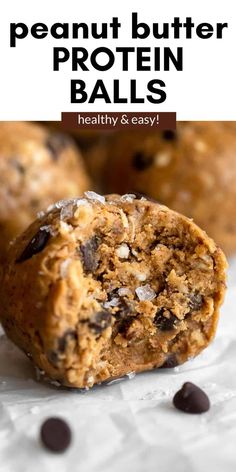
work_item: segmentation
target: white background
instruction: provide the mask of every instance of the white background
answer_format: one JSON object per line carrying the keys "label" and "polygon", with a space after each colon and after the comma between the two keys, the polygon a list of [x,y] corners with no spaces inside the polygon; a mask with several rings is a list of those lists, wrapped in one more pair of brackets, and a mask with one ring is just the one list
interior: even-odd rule
{"label": "white background", "polygon": [[[90,1],[66,0],[9,0],[0,4],[0,40],[1,62],[0,87],[0,120],[59,120],[63,111],[176,111],[178,120],[236,120],[235,66],[236,23],[235,0],[200,0],[196,1],[182,0],[149,1],[133,0],[116,2],[109,0]],[[136,72],[134,67],[128,72],[121,72],[120,61],[108,72],[100,73],[96,71],[84,72],[71,72],[71,63],[66,63],[59,72],[53,72],[53,57],[52,52],[54,46],[62,47],[83,46],[90,50],[103,45],[112,49],[118,46],[143,46],[148,47],[168,46],[174,48],[181,45],[184,49],[184,72],[178,72],[173,69],[169,72]],[[113,16],[117,16],[122,24],[119,40],[56,40],[50,37],[40,40],[28,36],[25,40],[18,40],[16,48],[10,48],[9,37],[10,22],[25,22],[28,26],[41,21],[49,26],[56,22],[110,22]],[[123,94],[129,96],[129,78],[136,78],[140,95],[146,95],[146,83],[152,79],[159,78],[166,81],[167,99],[162,105],[154,105],[148,102],[144,105],[106,104],[100,100],[94,104],[70,104],[70,81],[72,79],[84,79],[88,85],[88,91],[92,91],[93,85],[99,77],[105,81],[109,94],[112,90],[112,80],[119,77]],[[224,30],[223,39],[161,40],[157,40],[151,37],[145,40],[131,40],[131,11],[138,11],[140,21],[144,21],[148,23],[170,21],[177,15],[183,22],[187,16],[192,17],[195,23],[208,22],[214,25],[218,22],[229,22],[229,28]]]}

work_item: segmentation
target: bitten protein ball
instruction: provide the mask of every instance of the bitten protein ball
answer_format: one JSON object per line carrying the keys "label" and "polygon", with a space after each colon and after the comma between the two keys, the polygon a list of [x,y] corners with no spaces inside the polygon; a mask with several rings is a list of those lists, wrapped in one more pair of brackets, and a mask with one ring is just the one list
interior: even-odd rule
{"label": "bitten protein ball", "polygon": [[70,138],[62,134],[49,131],[44,127],[24,122],[0,122],[0,261],[5,258],[6,249],[10,241],[34,220],[38,212],[47,207],[59,199],[79,196],[90,186],[80,154]]}
{"label": "bitten protein ball", "polygon": [[106,192],[138,192],[146,194],[175,210],[193,219],[201,227],[229,254],[236,251],[236,220],[235,216],[236,200],[236,123],[230,122],[179,122],[177,126],[177,131],[125,132],[115,135],[111,142],[106,171]]}
{"label": "bitten protein ball", "polygon": [[33,361],[50,378],[72,387],[86,387],[130,373],[181,364],[205,349],[215,334],[220,306],[224,295],[226,261],[222,252],[206,234],[189,219],[157,203],[131,195],[103,197],[93,192],[86,192],[85,198],[59,202],[50,210],[39,218],[11,245],[0,290],[0,311],[2,323],[7,334]]}

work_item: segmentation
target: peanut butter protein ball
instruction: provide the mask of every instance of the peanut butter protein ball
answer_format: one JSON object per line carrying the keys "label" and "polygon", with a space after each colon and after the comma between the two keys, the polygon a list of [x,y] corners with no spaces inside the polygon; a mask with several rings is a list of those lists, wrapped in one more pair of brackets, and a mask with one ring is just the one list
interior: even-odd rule
{"label": "peanut butter protein ball", "polygon": [[[68,129],[68,133],[75,139],[78,145],[82,152],[84,159],[88,172],[92,179],[94,183],[94,189],[99,192],[102,192],[105,187],[104,176],[105,178],[104,172],[105,166],[108,156],[109,142],[115,131],[110,130],[88,129],[82,129],[79,127],[76,129]],[[62,122],[48,122],[48,126],[52,129],[61,130],[63,125]]]}
{"label": "peanut butter protein ball", "polygon": [[34,220],[38,212],[59,199],[79,196],[90,186],[79,151],[74,145],[72,140],[65,135],[49,131],[45,127],[25,122],[0,122],[0,261],[4,258],[8,243]]}
{"label": "peanut butter protein ball", "polygon": [[189,219],[157,203],[144,198],[138,199],[133,195],[110,195],[105,197],[92,192],[86,192],[84,198],[60,202],[43,214],[11,245],[0,290],[1,303],[0,308],[1,320],[7,334],[33,361],[49,378],[71,387],[86,387],[130,373],[181,364],[199,353],[208,346],[215,334],[220,306],[225,292],[225,275],[226,261],[222,252],[206,234]]}
{"label": "peanut butter protein ball", "polygon": [[190,217],[201,227],[229,254],[236,252],[236,220],[235,216],[236,200],[236,123],[230,122],[178,122],[176,131],[124,132],[115,135],[111,140],[109,154],[106,167],[106,192],[137,192],[149,195],[165,205]]}

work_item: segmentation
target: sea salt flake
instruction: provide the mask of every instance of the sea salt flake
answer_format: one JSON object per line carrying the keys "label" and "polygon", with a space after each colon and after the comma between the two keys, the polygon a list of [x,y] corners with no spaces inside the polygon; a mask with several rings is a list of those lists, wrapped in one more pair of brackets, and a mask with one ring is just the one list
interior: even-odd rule
{"label": "sea salt flake", "polygon": [[130,380],[134,378],[136,374],[135,372],[130,372],[125,375],[130,379]]}
{"label": "sea salt flake", "polygon": [[51,225],[43,225],[45,226],[41,226],[40,229],[41,230],[45,230],[46,232],[50,232],[51,227],[49,226]]}
{"label": "sea salt flake", "polygon": [[61,209],[70,205],[75,205],[78,199],[79,198],[72,198],[70,199],[64,199],[60,200],[53,204],[48,207],[46,211],[48,213],[56,209]]}
{"label": "sea salt flake", "polygon": [[136,195],[134,194],[125,194],[123,195],[122,195],[120,200],[123,201],[129,202],[133,202],[133,199],[137,198],[136,197]]}
{"label": "sea salt flake", "polygon": [[105,197],[96,193],[97,192],[90,191],[88,191],[84,193],[86,197],[90,200],[97,201],[103,204],[105,204]]}
{"label": "sea salt flake", "polygon": [[78,199],[76,203],[77,207],[84,205],[89,205],[89,202],[85,199]]}
{"label": "sea salt flake", "polygon": [[119,301],[120,301],[118,297],[115,297],[111,299],[111,300],[104,303],[104,308],[115,307],[119,305]]}
{"label": "sea salt flake", "polygon": [[140,301],[149,300],[149,301],[153,300],[156,296],[156,295],[155,291],[151,288],[149,284],[146,284],[146,285],[139,287],[135,290],[136,293]]}
{"label": "sea salt flake", "polygon": [[46,213],[49,213],[54,210],[57,209],[59,209],[63,207],[66,203],[66,201],[64,200],[62,200],[57,202],[53,204],[52,204],[49,206],[48,207],[46,211],[48,212]]}
{"label": "sea salt flake", "polygon": [[45,212],[43,211],[41,211],[37,213],[37,217],[38,219],[42,219],[45,215]]}
{"label": "sea salt flake", "polygon": [[123,259],[127,259],[129,255],[130,251],[130,250],[127,244],[123,243],[125,244],[121,244],[116,250],[116,253],[119,258]]}
{"label": "sea salt flake", "polygon": [[69,204],[67,205],[62,207],[60,213],[60,219],[63,220],[70,218],[72,218],[74,214],[74,206],[73,204]]}
{"label": "sea salt flake", "polygon": [[51,234],[52,236],[56,234],[55,233],[51,225],[43,225],[45,226],[41,226],[40,229],[41,231],[45,231]]}

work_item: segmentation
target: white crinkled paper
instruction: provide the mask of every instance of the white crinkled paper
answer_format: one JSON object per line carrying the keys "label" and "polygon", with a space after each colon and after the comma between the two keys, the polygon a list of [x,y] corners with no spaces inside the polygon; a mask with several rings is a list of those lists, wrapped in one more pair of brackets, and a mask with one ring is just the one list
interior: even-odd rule
{"label": "white crinkled paper", "polygon": [[[235,472],[236,468],[236,258],[231,264],[229,274],[229,287],[216,338],[212,345],[197,358],[173,370],[158,370],[123,379],[108,386],[98,386],[87,392],[57,388],[37,381],[33,367],[27,358],[2,334],[0,338],[0,472],[93,472],[144,472],[204,472]],[[40,425],[45,418],[52,415],[61,416],[69,422],[73,431],[73,444],[65,454],[53,455],[43,449],[38,438]],[[176,411],[172,405],[172,396],[185,381],[192,381],[204,389],[209,395],[212,406],[209,412],[203,415],[190,415]]]}

